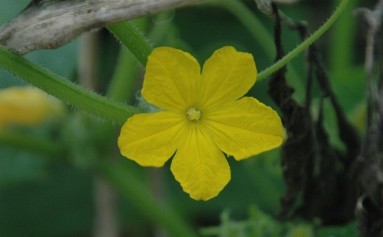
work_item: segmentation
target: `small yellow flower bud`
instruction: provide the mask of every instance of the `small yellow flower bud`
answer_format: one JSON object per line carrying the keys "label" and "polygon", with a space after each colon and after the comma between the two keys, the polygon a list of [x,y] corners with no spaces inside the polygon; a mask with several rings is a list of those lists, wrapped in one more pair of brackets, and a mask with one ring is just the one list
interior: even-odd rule
{"label": "small yellow flower bud", "polygon": [[14,124],[34,126],[46,120],[45,119],[57,116],[64,113],[64,105],[58,100],[49,96],[42,91],[36,88],[27,86],[28,87],[11,87],[0,90],[0,128]]}

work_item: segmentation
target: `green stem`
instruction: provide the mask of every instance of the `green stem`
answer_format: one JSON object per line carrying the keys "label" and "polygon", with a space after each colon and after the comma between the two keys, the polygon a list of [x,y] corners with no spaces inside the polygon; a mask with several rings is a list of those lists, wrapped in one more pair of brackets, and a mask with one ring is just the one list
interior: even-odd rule
{"label": "green stem", "polygon": [[90,113],[115,122],[122,123],[126,121],[126,119],[139,111],[138,109],[132,106],[125,105],[122,103],[116,102],[96,94],[90,91],[80,87],[44,68],[37,66],[24,58],[9,51],[2,46],[0,46],[0,66],[13,73],[19,77],[60,99],[66,102]]}
{"label": "green stem", "polygon": [[253,37],[258,43],[262,48],[266,55],[269,59],[273,60],[275,55],[273,52],[275,51],[273,42],[273,38],[270,32],[266,28],[256,17],[249,9],[245,4],[240,1],[234,0],[222,0],[217,2],[213,5],[217,5],[224,8],[225,10],[230,12],[244,25]]}
{"label": "green stem", "polygon": [[[330,69],[333,74],[337,75],[341,72],[350,68],[352,64],[353,54],[354,52],[353,45],[356,39],[355,34],[356,17],[349,17],[349,14],[343,14],[337,21],[334,25],[331,37],[331,43],[329,48],[329,52],[331,52],[329,60],[330,60]],[[348,6],[344,12],[349,13],[357,6],[358,0],[351,0]],[[348,38],[350,40],[344,40]]]}
{"label": "green stem", "polygon": [[[223,0],[218,2],[218,6],[222,6],[228,11],[232,13],[247,29],[253,37],[263,49],[267,57],[271,60],[273,60],[275,56],[274,52],[275,52],[273,41],[271,34],[259,20],[255,16],[249,9],[245,4],[240,1],[227,0]],[[292,80],[295,81],[300,81],[298,73],[296,69],[291,65],[290,66],[288,72],[289,72]],[[257,79],[259,80],[259,76]]]}
{"label": "green stem", "polygon": [[137,83],[137,79],[136,81],[138,71],[137,62],[133,57],[131,53],[125,48],[121,48],[121,50],[118,61],[116,66],[115,71],[107,92],[107,96],[118,101],[124,101],[128,103],[128,104],[132,103],[134,96],[134,89]]}
{"label": "green stem", "polygon": [[132,53],[143,66],[145,66],[147,61],[148,55],[152,52],[153,48],[148,41],[143,35],[143,33],[138,30],[134,25],[128,22],[119,22],[121,23],[116,23],[108,25],[107,28],[128,50]]}
{"label": "green stem", "polygon": [[[132,53],[127,49],[135,47],[125,44],[120,46],[120,54],[113,75],[111,82],[107,91],[107,96],[118,101],[122,101],[131,104],[133,103],[134,95],[136,87],[138,83],[138,75],[139,69],[137,61]],[[141,18],[134,21],[134,26],[130,22],[130,26],[137,31],[146,27],[147,23],[147,18]],[[143,42],[141,43],[147,51],[149,46],[145,44],[147,41],[141,37],[139,37],[135,39]],[[114,35],[122,35],[122,33],[118,33]],[[117,26],[115,25],[110,27],[110,29]],[[132,43],[132,39],[128,42]],[[136,42],[135,44],[141,44]],[[136,33],[138,35],[142,34]],[[147,58],[147,56],[144,57]]]}
{"label": "green stem", "polygon": [[152,29],[148,34],[149,37],[154,44],[156,44],[160,42],[164,42],[164,40],[172,30],[172,27],[174,23],[175,22],[171,19],[174,13],[174,9],[170,11],[161,12],[161,13],[157,15],[154,21],[156,22],[154,27]]}
{"label": "green stem", "polygon": [[[269,30],[265,27],[252,11],[241,1],[233,0],[221,0],[214,4],[217,5],[232,13],[247,29],[254,39],[258,44],[260,49],[263,50],[266,56],[270,62],[265,64],[267,65],[271,64],[274,60],[275,56],[275,52],[272,35]],[[302,79],[299,75],[293,64],[290,64],[287,72],[291,84],[296,90],[295,94],[296,96],[301,93],[304,89],[304,85],[305,84],[301,83]],[[256,79],[259,80],[259,77]]]}
{"label": "green stem", "polygon": [[63,155],[65,151],[63,147],[59,144],[46,139],[39,138],[35,136],[31,136],[24,134],[20,134],[13,131],[0,130],[0,142],[1,146],[7,146],[39,153],[49,156],[53,157],[57,157],[59,155]]}
{"label": "green stem", "polygon": [[147,186],[133,175],[130,169],[119,162],[119,164],[113,164],[109,162],[105,162],[100,164],[99,168],[105,179],[127,200],[135,204],[134,206],[144,215],[150,220],[162,226],[171,236],[194,237],[198,236],[188,224],[182,220],[182,218],[169,207],[152,197],[151,193],[144,187]]}
{"label": "green stem", "polygon": [[297,56],[307,48],[320,37],[332,26],[339,16],[343,13],[347,6],[350,1],[351,0],[343,0],[339,5],[335,11],[325,23],[316,31],[299,45],[293,50],[286,55],[281,59],[269,67],[262,71],[257,76],[258,80],[261,80],[269,76],[284,66],[294,58]]}

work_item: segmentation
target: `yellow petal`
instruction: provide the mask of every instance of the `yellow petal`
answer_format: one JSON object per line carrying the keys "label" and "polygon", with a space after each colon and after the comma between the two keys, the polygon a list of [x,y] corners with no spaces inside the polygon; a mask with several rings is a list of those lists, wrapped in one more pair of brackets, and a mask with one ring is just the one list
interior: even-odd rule
{"label": "yellow petal", "polygon": [[205,63],[203,67],[200,91],[199,90],[200,96],[199,96],[201,107],[207,107],[219,104],[223,104],[227,102],[236,100],[245,94],[252,87],[256,80],[257,71],[254,60],[251,54],[236,51],[233,47],[227,46],[216,51]]}
{"label": "yellow petal", "polygon": [[135,115],[128,119],[122,128],[118,140],[118,144],[121,154],[143,166],[149,166],[160,167],[173,155],[177,148],[180,139],[179,139],[182,134],[184,125],[183,123],[184,119],[181,115],[169,112],[158,112],[160,113],[148,114],[141,114]]}
{"label": "yellow petal", "polygon": [[187,53],[170,47],[159,47],[154,50],[148,59],[142,93],[144,97],[148,102],[157,106],[165,110],[185,110],[185,108],[192,106],[195,100],[197,84],[200,79],[200,66],[194,57]]}
{"label": "yellow petal", "polygon": [[185,192],[189,193],[190,197],[196,200],[208,200],[218,195],[219,193],[230,180],[230,168],[224,155],[207,135],[201,129],[197,124],[189,124],[189,132],[185,141],[177,151],[171,165],[171,169],[176,179],[181,185]]}
{"label": "yellow petal", "polygon": [[244,98],[228,104],[216,111],[206,114],[204,123],[209,130],[216,145],[227,154],[233,156],[236,160],[240,160],[274,148],[280,146],[283,140],[283,127],[280,119],[277,113],[271,108],[250,97],[244,97]]}
{"label": "yellow petal", "polygon": [[49,96],[44,92],[34,87],[11,87],[0,90],[0,127],[3,127],[12,124],[35,125],[47,119],[63,114],[65,110],[63,105],[60,101],[53,97]]}

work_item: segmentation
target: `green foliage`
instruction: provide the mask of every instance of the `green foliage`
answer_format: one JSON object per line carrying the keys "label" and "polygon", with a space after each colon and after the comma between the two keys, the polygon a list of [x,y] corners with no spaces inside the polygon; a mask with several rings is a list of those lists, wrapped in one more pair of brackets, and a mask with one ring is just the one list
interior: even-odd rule
{"label": "green foliage", "polygon": [[354,223],[341,227],[321,227],[314,224],[303,222],[285,222],[279,221],[270,215],[262,211],[256,206],[251,206],[248,211],[248,219],[240,221],[231,220],[229,211],[224,211],[221,216],[221,224],[216,227],[210,227],[202,228],[200,232],[204,236],[231,237],[331,237],[329,236],[338,237],[350,237],[355,236],[356,230]]}
{"label": "green foliage", "polygon": [[[23,58],[1,49],[2,66],[31,83],[35,84],[80,109],[71,111],[56,125],[22,130],[0,131],[0,236],[10,237],[79,236],[89,236],[92,231],[95,213],[93,186],[95,177],[102,177],[107,180],[117,194],[121,232],[130,236],[151,236],[158,226],[175,236],[195,236],[198,229],[203,236],[238,237],[354,237],[357,231],[354,223],[332,227],[323,227],[318,224],[301,221],[279,221],[274,218],[279,209],[279,200],[284,191],[280,153],[276,150],[239,163],[230,161],[233,179],[220,196],[209,202],[194,202],[183,193],[166,167],[161,178],[153,180],[145,171],[119,156],[115,145],[120,123],[139,110],[134,107],[137,102],[135,96],[142,82],[142,72],[133,55],[144,65],[152,46],[168,45],[189,51],[202,62],[216,49],[225,45],[232,45],[242,51],[251,52],[255,57],[259,72],[272,65],[274,54],[272,39],[273,23],[256,9],[253,0],[244,1],[222,0],[210,4],[184,8],[145,18],[146,26],[143,34],[130,22],[107,27],[133,52],[122,50],[120,56],[105,47],[98,57],[109,62],[99,64],[105,81],[99,84],[104,85],[96,94],[74,84],[78,70],[77,63],[79,40],[74,41],[56,50],[44,50],[28,54]],[[350,7],[329,35],[317,41],[329,69],[331,83],[347,115],[362,131],[364,122],[364,90],[362,52],[355,52],[360,46],[359,38],[351,40],[356,34],[355,20],[350,21]],[[319,6],[315,1],[303,1],[296,5],[287,5],[282,8],[292,18],[307,20],[313,31],[330,16],[332,9],[325,6],[334,6],[340,2],[329,0]],[[303,55],[288,63],[288,75],[289,83],[297,90],[294,96],[302,100],[305,92],[305,59]],[[1,0],[0,5],[0,25],[9,20],[25,7],[29,1]],[[257,82],[257,87],[248,93],[271,105],[267,92],[267,73],[262,76],[265,80]],[[0,68],[0,88],[27,83],[7,71]],[[338,144],[333,112],[329,108],[325,113],[326,125],[331,134],[331,143]],[[300,42],[296,33],[284,28],[284,44],[289,52]],[[108,31],[102,30],[100,35],[117,48],[120,44],[116,42]],[[163,195],[158,194],[152,186],[159,180]],[[104,121],[83,112],[84,111],[109,119]],[[344,38],[351,38],[346,44],[342,44]],[[350,0],[355,7],[357,0]],[[111,76],[105,72],[115,72]]]}

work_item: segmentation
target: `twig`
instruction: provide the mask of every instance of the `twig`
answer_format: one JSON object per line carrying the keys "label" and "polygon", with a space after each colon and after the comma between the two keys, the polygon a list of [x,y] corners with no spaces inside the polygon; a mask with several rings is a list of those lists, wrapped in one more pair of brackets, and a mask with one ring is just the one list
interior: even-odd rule
{"label": "twig", "polygon": [[382,170],[383,164],[383,136],[381,132],[383,127],[383,97],[382,88],[378,88],[382,83],[382,76],[374,70],[379,68],[379,60],[375,60],[375,56],[378,56],[379,46],[381,47],[381,41],[377,41],[379,32],[381,32],[383,13],[383,0],[379,0],[373,10],[362,8],[355,11],[355,13],[362,14],[368,25],[366,36],[365,65],[367,84],[367,130],[361,154],[358,158],[359,180],[363,193],[359,200],[356,210],[356,216],[361,237],[374,236],[383,236],[383,174]]}
{"label": "twig", "polygon": [[376,6],[374,10],[366,9],[368,8],[363,8],[357,9],[354,13],[363,15],[368,25],[368,30],[366,40],[365,64],[365,68],[369,76],[370,75],[371,75],[374,63],[374,53],[373,55],[375,44],[375,37],[381,25],[383,10],[383,0],[380,0]]}
{"label": "twig", "polygon": [[[375,41],[377,34],[380,29],[382,23],[383,5],[383,0],[381,0],[376,4],[374,11],[366,8],[361,8],[354,11],[353,13],[362,15],[365,19],[368,27],[366,38],[365,61],[365,68],[367,80],[367,86],[368,112],[367,110],[368,115],[367,117],[368,119],[367,124],[369,127],[372,122],[373,116],[374,98],[379,98],[375,85],[373,82],[374,68],[375,62],[374,58],[374,54],[376,46],[376,42]],[[383,106],[379,104],[379,101],[376,101],[380,109]]]}
{"label": "twig", "polygon": [[94,182],[94,197],[95,207],[96,211],[93,230],[93,237],[119,237],[119,229],[117,217],[117,209],[116,204],[117,198],[114,192],[109,183],[108,183],[101,177],[95,177]]}
{"label": "twig", "polygon": [[141,16],[147,15],[161,11],[196,3],[203,0],[68,0],[64,1],[54,1],[41,4],[33,4],[25,10],[18,16],[0,28],[0,43],[12,50],[20,54],[25,54],[35,50],[56,48],[70,41],[83,32],[96,28],[104,26],[106,24],[130,19]]}

